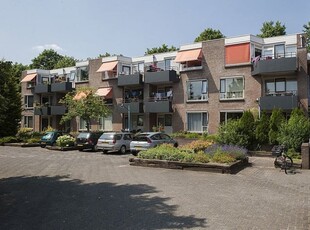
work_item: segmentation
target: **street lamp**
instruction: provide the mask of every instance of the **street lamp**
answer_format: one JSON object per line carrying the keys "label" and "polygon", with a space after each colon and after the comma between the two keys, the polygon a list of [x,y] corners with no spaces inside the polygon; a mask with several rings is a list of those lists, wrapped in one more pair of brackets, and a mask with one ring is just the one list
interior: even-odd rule
{"label": "street lamp", "polygon": [[126,107],[124,104],[121,104],[121,107],[126,109],[128,113],[128,131],[132,130],[131,129],[131,116],[130,105],[129,103]]}

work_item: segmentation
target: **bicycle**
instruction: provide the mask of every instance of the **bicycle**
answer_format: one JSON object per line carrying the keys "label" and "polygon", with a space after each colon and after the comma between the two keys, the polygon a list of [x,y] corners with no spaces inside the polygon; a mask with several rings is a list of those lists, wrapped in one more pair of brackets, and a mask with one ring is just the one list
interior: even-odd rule
{"label": "bicycle", "polygon": [[276,157],[274,162],[274,166],[277,168],[281,167],[281,170],[284,169],[286,175],[287,173],[287,171],[293,166],[293,162],[292,158],[288,156],[285,152],[285,146],[281,145],[277,146],[275,146],[272,148],[272,152],[276,154]]}

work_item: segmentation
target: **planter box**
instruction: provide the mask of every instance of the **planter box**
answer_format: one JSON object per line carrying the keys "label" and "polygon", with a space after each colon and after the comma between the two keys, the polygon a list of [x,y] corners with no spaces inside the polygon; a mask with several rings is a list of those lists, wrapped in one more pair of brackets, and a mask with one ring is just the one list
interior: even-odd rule
{"label": "planter box", "polygon": [[74,146],[65,147],[53,146],[46,146],[45,148],[50,150],[63,151],[73,150],[77,150],[78,149]]}
{"label": "planter box", "polygon": [[41,145],[38,143],[3,143],[4,146],[20,147],[38,147]]}
{"label": "planter box", "polygon": [[249,158],[229,164],[206,163],[190,163],[180,162],[161,160],[156,160],[152,159],[152,160],[136,158],[131,158],[129,159],[130,165],[138,166],[153,167],[165,168],[174,169],[190,170],[199,171],[205,171],[216,172],[224,174],[234,174],[238,172],[244,168],[250,163],[248,163],[248,159]]}

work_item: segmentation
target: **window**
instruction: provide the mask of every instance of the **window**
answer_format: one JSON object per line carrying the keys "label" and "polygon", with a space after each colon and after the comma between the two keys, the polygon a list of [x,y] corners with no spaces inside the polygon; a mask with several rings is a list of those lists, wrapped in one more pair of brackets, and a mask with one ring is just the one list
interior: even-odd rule
{"label": "window", "polygon": [[87,130],[86,124],[87,125],[85,120],[81,118],[80,117],[79,128],[81,130]]}
{"label": "window", "polygon": [[24,116],[24,127],[31,128],[33,128],[33,117],[31,116]]}
{"label": "window", "polygon": [[279,45],[276,45],[274,46],[275,58],[281,58],[285,56],[285,45],[283,44]]}
{"label": "window", "polygon": [[220,112],[220,123],[227,123],[228,120],[233,119],[240,119],[242,117],[243,113],[243,111],[229,111],[225,112]]}
{"label": "window", "polygon": [[195,81],[191,81],[187,82],[187,100],[190,101],[195,101],[208,100],[208,85],[207,80],[197,80]]}
{"label": "window", "polygon": [[131,74],[131,70],[130,66],[122,66],[122,73],[125,75],[130,75]]}
{"label": "window", "polygon": [[266,81],[265,83],[266,95],[297,95],[297,80],[293,79],[277,78],[275,79]]}
{"label": "window", "polygon": [[242,94],[244,94],[243,89],[244,91],[244,80],[242,76],[238,77],[236,77],[224,78],[220,80],[220,98],[221,100],[234,99],[243,99],[244,95]]}
{"label": "window", "polygon": [[32,95],[25,95],[24,100],[25,109],[26,108],[33,108],[34,98],[34,96]]}
{"label": "window", "polygon": [[144,122],[143,115],[138,115],[137,118],[137,126],[143,126],[144,124]]}
{"label": "window", "polygon": [[170,70],[171,68],[171,59],[165,59],[165,70]]}
{"label": "window", "polygon": [[125,94],[124,92],[125,98],[125,102],[136,102],[140,100],[143,100],[143,89],[133,89],[129,90],[125,90]]}
{"label": "window", "polygon": [[192,113],[187,113],[187,130],[190,132],[203,132],[207,131],[208,127],[208,114],[205,112],[194,112]]}
{"label": "window", "polygon": [[99,120],[99,129],[102,130],[110,131],[114,130],[112,128],[112,117],[111,115],[107,117],[101,117]]}
{"label": "window", "polygon": [[77,76],[76,81],[79,82],[84,81],[88,81],[89,79],[88,67],[86,66],[84,67],[79,67],[77,70]]}
{"label": "window", "polygon": [[287,46],[286,49],[285,53],[285,57],[296,57],[297,48],[294,44],[293,46]]}

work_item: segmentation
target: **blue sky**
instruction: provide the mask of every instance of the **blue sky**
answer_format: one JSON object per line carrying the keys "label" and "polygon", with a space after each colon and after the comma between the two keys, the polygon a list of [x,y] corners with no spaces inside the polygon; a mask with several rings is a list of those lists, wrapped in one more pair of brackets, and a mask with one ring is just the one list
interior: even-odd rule
{"label": "blue sky", "polygon": [[310,21],[310,0],[263,0],[257,1],[235,0],[217,0],[213,1],[205,0],[134,0],[128,1],[114,0],[110,1],[100,0],[0,0],[0,13],[1,17],[0,36],[0,58],[10,61],[28,64],[45,48],[52,48],[62,55],[72,56],[77,59],[95,58],[100,54],[107,52],[113,54],[122,54],[126,56],[142,56],[147,48],[157,47],[163,44],[172,45],[178,47],[183,44],[190,44],[205,28],[219,29],[226,37],[250,34],[259,34],[263,22],[273,20],[285,24],[287,34],[302,32],[304,24]]}

